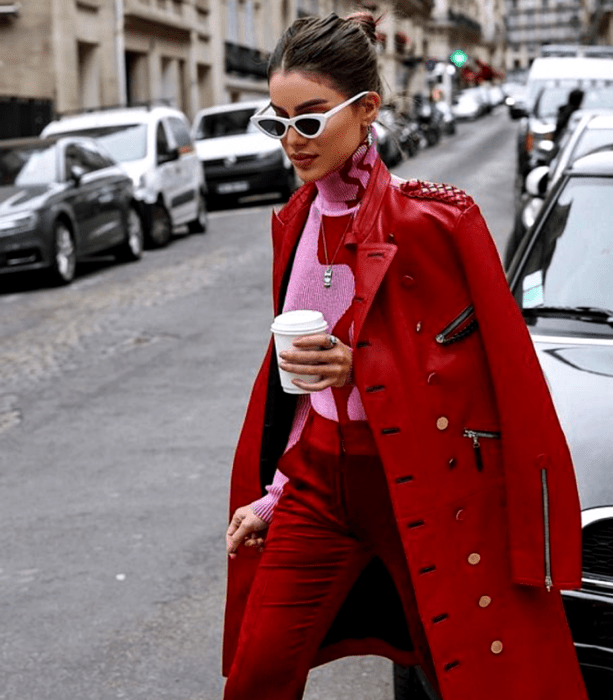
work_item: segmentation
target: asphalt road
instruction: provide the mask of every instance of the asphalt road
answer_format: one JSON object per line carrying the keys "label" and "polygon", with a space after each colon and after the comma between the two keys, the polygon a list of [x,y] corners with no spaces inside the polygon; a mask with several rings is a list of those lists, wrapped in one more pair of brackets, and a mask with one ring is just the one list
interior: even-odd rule
{"label": "asphalt road", "polygon": [[[225,579],[224,531],[226,526],[229,469],[251,384],[266,345],[270,320],[270,204],[260,204],[212,213],[207,235],[180,236],[165,250],[148,252],[140,263],[118,266],[105,259],[83,265],[73,286],[46,290],[31,280],[0,280],[0,700],[219,700],[224,683],[219,671]],[[503,109],[477,122],[460,125],[457,135],[395,168],[398,175],[451,183],[466,189],[480,205],[500,248],[511,229],[515,127]],[[312,672],[306,700],[392,700],[391,665],[385,660],[368,657],[340,661]]]}

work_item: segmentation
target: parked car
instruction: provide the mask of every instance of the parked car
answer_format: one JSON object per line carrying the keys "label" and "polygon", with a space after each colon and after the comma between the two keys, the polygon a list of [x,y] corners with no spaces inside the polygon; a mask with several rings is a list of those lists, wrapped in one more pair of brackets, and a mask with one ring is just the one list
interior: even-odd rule
{"label": "parked car", "polygon": [[374,121],[373,126],[376,136],[376,144],[379,155],[387,167],[392,168],[399,164],[403,158],[403,154],[398,136],[390,128],[379,121]]}
{"label": "parked car", "polygon": [[539,166],[530,172],[526,181],[526,191],[522,197],[521,205],[516,211],[513,231],[507,242],[504,258],[508,266],[522,238],[534,222],[546,194],[562,176],[565,170],[576,160],[592,152],[613,149],[613,113],[608,114],[581,110],[573,115],[575,124],[572,125],[560,141],[559,146],[553,147],[552,159],[549,165]]}
{"label": "parked car", "polygon": [[447,135],[454,135],[457,129],[456,124],[456,119],[449,104],[446,101],[442,100],[435,103],[434,106],[435,111],[439,113],[439,117],[441,124],[443,133]]}
{"label": "parked car", "polygon": [[502,85],[503,90],[505,94],[505,101],[504,101],[508,108],[510,117],[513,118],[513,110],[518,108],[521,110],[525,110],[526,99],[527,95],[527,88],[525,83],[521,83],[508,81]]}
{"label": "parked car", "polygon": [[208,223],[204,174],[191,137],[189,121],[181,111],[167,106],[145,106],[141,107],[117,108],[90,111],[62,117],[46,126],[42,135],[67,134],[94,137],[124,167],[134,182],[135,196],[141,205],[147,240],[152,247],[164,246],[170,241],[175,226],[188,225],[190,232],[205,232]]}
{"label": "parked car", "polygon": [[458,121],[463,120],[474,120],[485,114],[485,105],[481,96],[477,93],[469,89],[459,92],[452,102],[452,113]]}
{"label": "parked car", "polygon": [[613,152],[590,154],[574,162],[550,192],[538,217],[517,251],[508,273],[511,288],[524,314],[552,393],[574,459],[582,510],[583,540],[583,584],[581,590],[564,592],[563,596],[569,623],[591,700],[610,700],[613,684],[613,284]]}
{"label": "parked car", "polygon": [[495,85],[490,85],[485,87],[488,97],[490,103],[493,109],[494,108],[504,103],[506,98],[506,95],[501,85]]}
{"label": "parked car", "polygon": [[54,137],[0,141],[0,274],[39,270],[48,271],[53,283],[68,284],[74,278],[77,261],[86,256],[108,250],[114,251],[120,260],[131,261],[141,258],[143,243],[143,230],[134,199],[132,181],[120,166],[91,139]]}
{"label": "parked car", "polygon": [[[596,153],[577,160],[551,192],[535,224],[522,243],[508,272],[509,283],[527,323],[573,457],[582,511],[583,547],[582,589],[561,594],[590,700],[610,700],[613,686],[613,284],[613,153]],[[395,700],[438,700],[421,673],[394,665]]]}
{"label": "parked car", "polygon": [[279,140],[269,138],[251,124],[250,117],[267,105],[268,101],[234,103],[204,109],[198,112],[194,120],[193,131],[198,157],[204,168],[212,201],[222,201],[255,194],[277,193],[286,200],[301,183]]}

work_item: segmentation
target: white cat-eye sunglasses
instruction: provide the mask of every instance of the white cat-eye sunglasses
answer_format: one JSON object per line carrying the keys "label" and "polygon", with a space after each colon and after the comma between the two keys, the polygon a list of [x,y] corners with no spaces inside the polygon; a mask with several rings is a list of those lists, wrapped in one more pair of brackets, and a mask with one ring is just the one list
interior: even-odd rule
{"label": "white cat-eye sunglasses", "polygon": [[369,91],[364,91],[324,113],[303,114],[292,118],[285,118],[274,115],[264,115],[263,113],[270,107],[270,103],[253,115],[249,120],[262,132],[269,137],[280,139],[284,137],[291,125],[301,136],[310,139],[318,138],[324,130],[328,119],[348,105],[367,95]]}

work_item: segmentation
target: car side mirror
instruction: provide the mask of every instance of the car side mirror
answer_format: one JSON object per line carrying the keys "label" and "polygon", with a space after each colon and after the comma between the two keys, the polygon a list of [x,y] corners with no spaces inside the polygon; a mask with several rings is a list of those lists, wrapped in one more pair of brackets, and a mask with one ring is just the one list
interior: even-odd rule
{"label": "car side mirror", "polygon": [[158,164],[161,164],[178,160],[180,156],[179,149],[174,147],[165,153],[159,153],[157,158]]}
{"label": "car side mirror", "polygon": [[533,197],[542,197],[546,194],[549,177],[549,166],[538,166],[531,171],[526,178],[526,191]]}
{"label": "car side mirror", "polygon": [[72,165],[70,168],[70,178],[74,183],[74,185],[78,187],[81,183],[82,179],[87,171],[82,166],[76,165]]}

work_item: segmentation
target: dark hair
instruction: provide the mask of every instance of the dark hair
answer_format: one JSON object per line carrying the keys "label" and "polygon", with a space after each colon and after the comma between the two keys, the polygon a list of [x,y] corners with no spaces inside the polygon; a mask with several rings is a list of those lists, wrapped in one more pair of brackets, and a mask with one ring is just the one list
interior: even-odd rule
{"label": "dark hair", "polygon": [[378,21],[370,13],[358,12],[344,19],[333,13],[324,18],[308,17],[298,19],[285,31],[272,53],[268,65],[268,80],[277,71],[295,71],[318,74],[331,82],[337,90],[348,98],[365,90],[372,91],[382,94],[382,82],[379,74],[376,49],[376,29]]}

